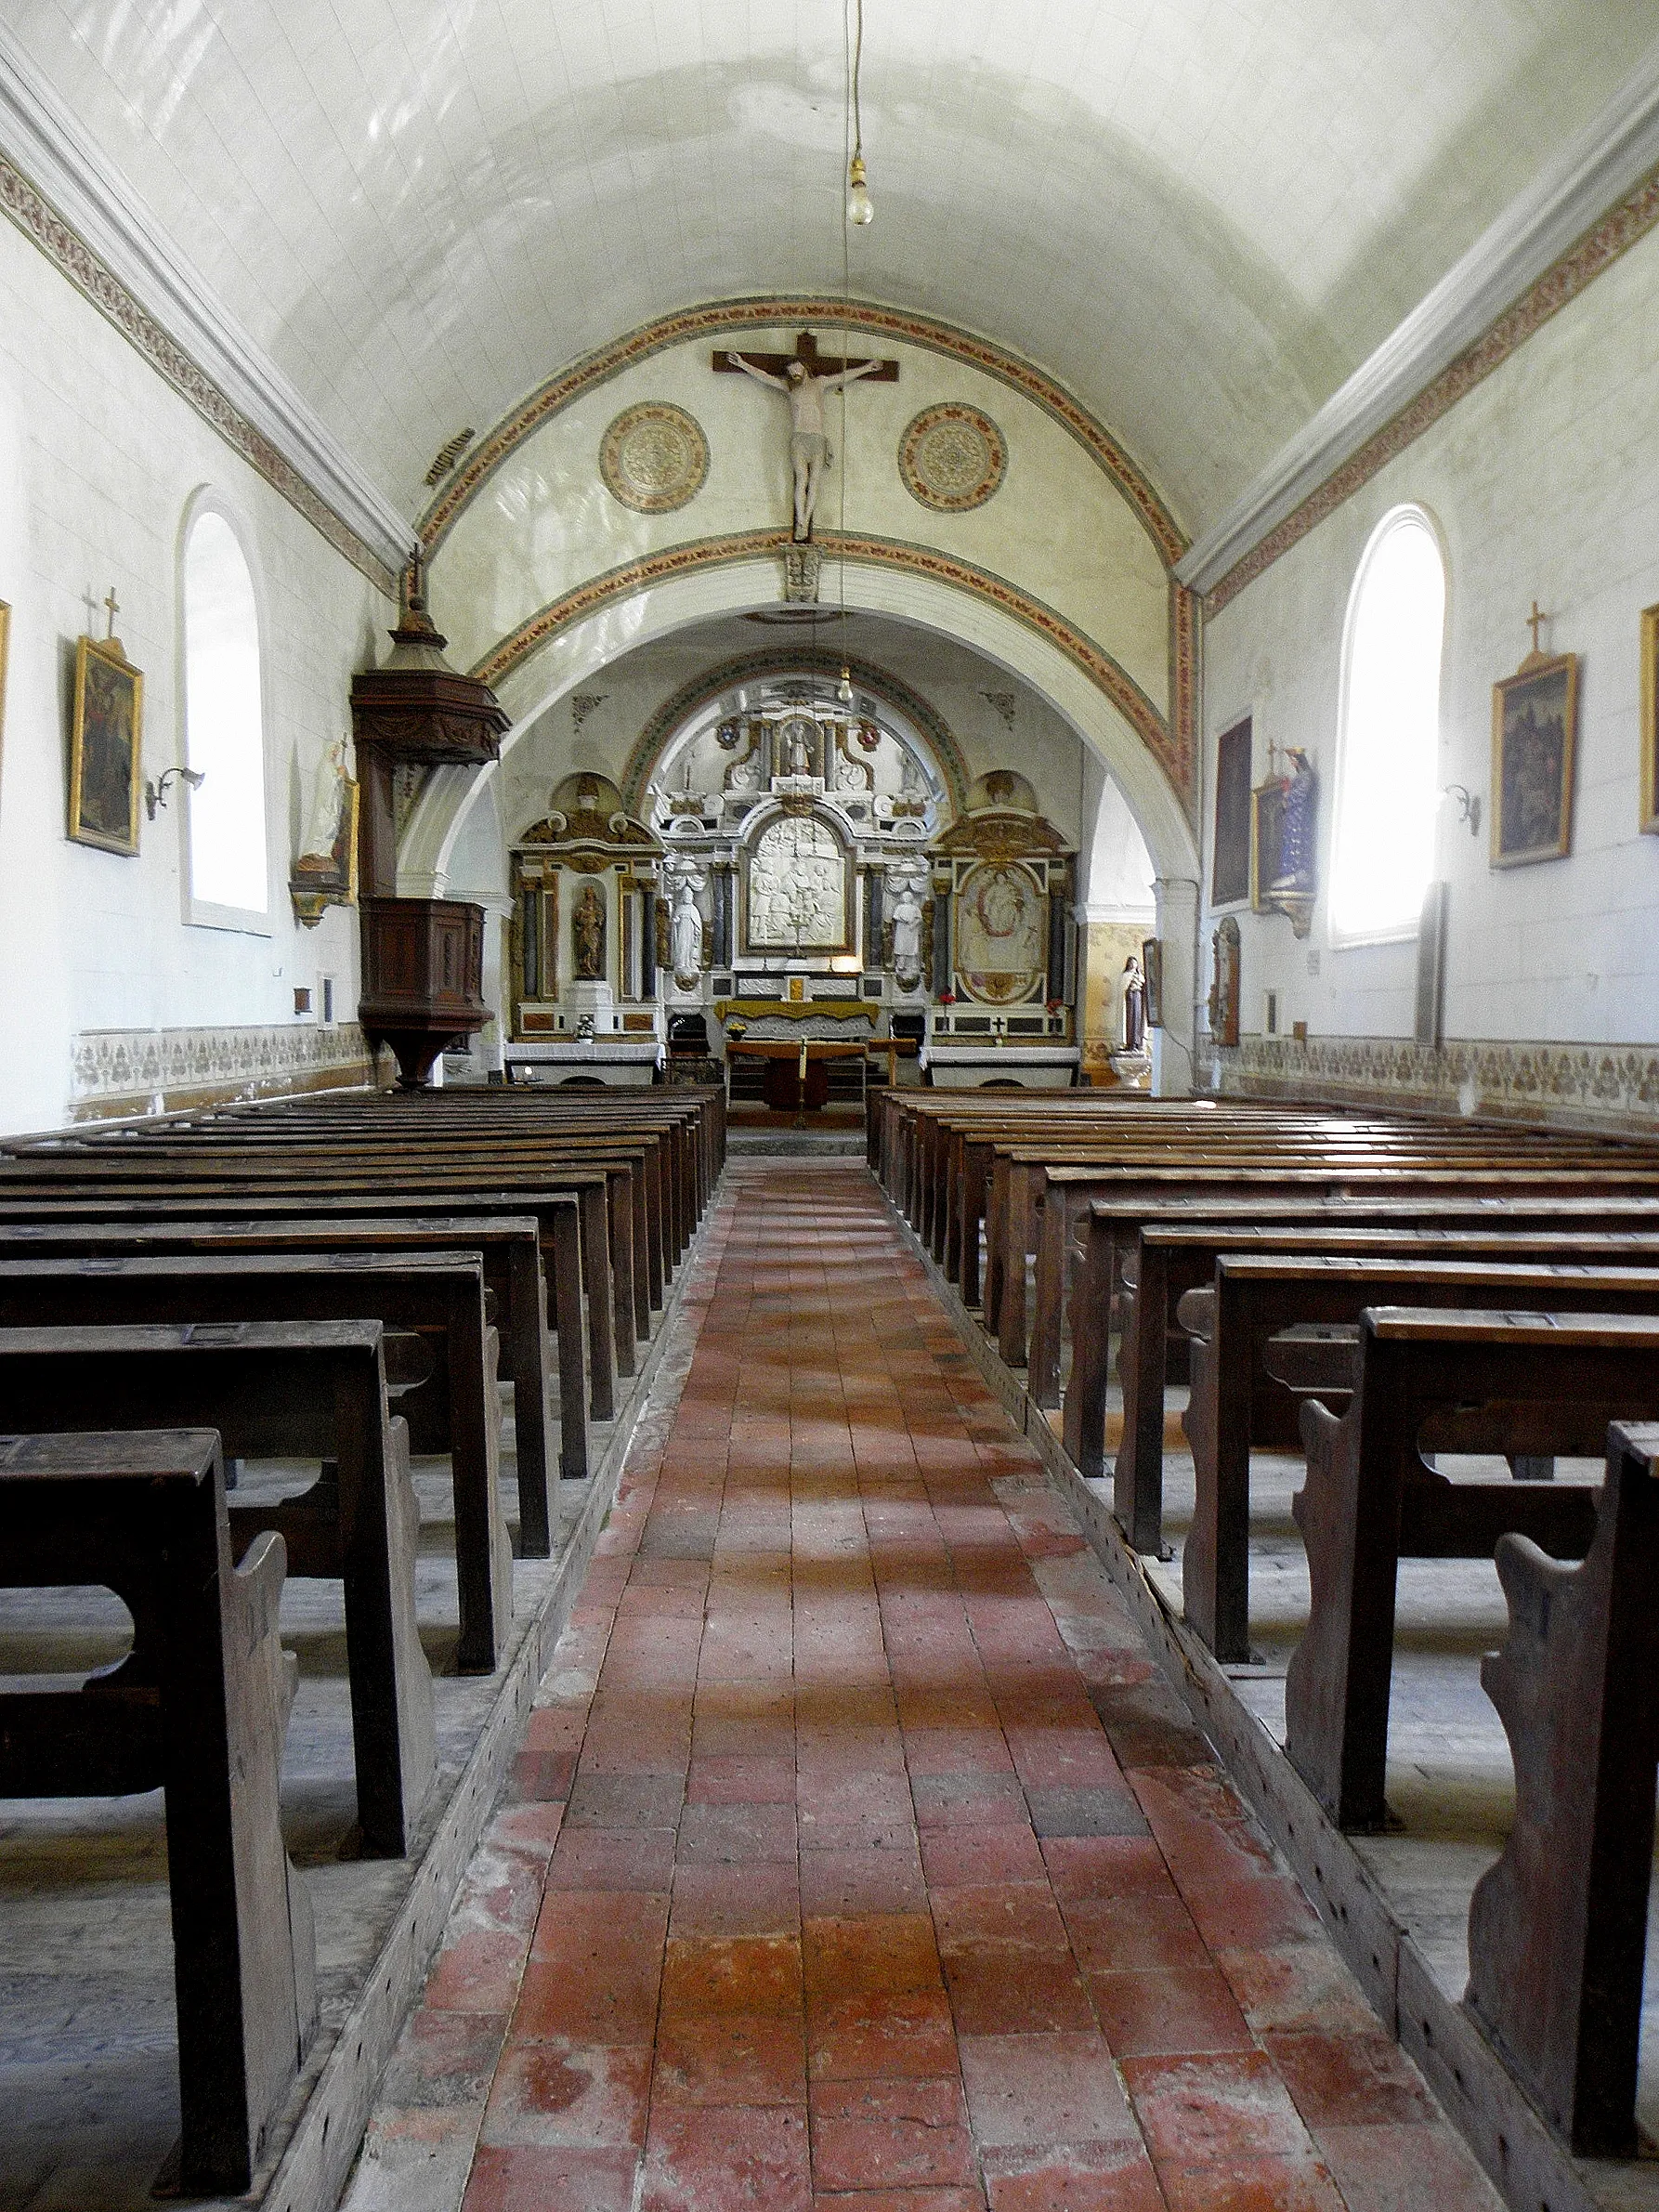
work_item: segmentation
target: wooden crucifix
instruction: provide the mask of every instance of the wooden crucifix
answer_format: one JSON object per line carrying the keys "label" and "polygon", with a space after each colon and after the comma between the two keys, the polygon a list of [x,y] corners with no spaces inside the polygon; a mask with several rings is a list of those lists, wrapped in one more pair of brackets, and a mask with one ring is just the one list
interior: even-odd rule
{"label": "wooden crucifix", "polygon": [[717,348],[712,361],[716,373],[742,373],[786,395],[791,414],[790,459],[793,482],[793,535],[796,542],[809,541],[824,466],[828,458],[823,394],[864,378],[896,383],[899,364],[895,360],[839,358],[821,355],[811,331],[800,333],[793,354],[747,354]]}

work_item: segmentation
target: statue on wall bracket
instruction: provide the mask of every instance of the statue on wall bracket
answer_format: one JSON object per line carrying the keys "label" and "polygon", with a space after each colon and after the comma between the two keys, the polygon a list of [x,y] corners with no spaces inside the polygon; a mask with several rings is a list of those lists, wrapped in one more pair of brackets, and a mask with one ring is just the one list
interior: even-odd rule
{"label": "statue on wall bracket", "polygon": [[1317,773],[1310,757],[1301,748],[1288,748],[1286,756],[1291,774],[1273,775],[1251,793],[1251,905],[1255,912],[1284,912],[1290,920],[1294,936],[1300,939],[1309,936],[1316,895]]}
{"label": "statue on wall bracket", "polygon": [[346,772],[345,739],[340,739],[328,748],[317,769],[309,815],[289,883],[295,916],[306,928],[316,927],[329,905],[351,906],[356,904],[359,785]]}

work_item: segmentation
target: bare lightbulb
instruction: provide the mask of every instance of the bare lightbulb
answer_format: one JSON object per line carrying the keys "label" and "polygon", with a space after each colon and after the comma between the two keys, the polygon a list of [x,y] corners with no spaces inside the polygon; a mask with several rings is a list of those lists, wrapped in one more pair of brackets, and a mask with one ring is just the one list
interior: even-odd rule
{"label": "bare lightbulb", "polygon": [[854,703],[854,692],[850,676],[850,667],[846,664],[843,665],[835,697],[842,705],[850,706]]}
{"label": "bare lightbulb", "polygon": [[866,169],[861,154],[854,154],[849,168],[849,190],[846,205],[847,219],[856,227],[868,226],[873,219],[874,206],[867,187]]}

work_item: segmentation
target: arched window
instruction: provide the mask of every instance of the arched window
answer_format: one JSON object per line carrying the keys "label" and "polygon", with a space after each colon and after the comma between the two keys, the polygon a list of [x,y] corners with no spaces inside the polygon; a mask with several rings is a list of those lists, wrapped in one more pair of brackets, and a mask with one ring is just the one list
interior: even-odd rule
{"label": "arched window", "polygon": [[1404,507],[1388,516],[1374,533],[1359,568],[1350,602],[1345,639],[1331,908],[1333,936],[1350,941],[1409,935],[1415,930],[1433,868],[1438,772],[1440,679],[1446,590],[1445,568],[1435,530],[1421,509]]}
{"label": "arched window", "polygon": [[192,909],[218,909],[218,913],[193,912],[192,919],[232,924],[241,917],[265,917],[268,910],[264,728],[258,621],[252,575],[236,533],[221,513],[205,506],[189,526],[183,566],[186,764],[202,780],[188,798],[189,885]]}

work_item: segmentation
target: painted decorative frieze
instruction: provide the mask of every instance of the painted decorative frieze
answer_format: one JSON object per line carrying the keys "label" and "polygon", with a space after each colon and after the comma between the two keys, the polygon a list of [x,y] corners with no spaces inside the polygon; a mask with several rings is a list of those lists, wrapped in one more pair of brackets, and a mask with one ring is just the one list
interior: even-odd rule
{"label": "painted decorative frieze", "polygon": [[1392,1106],[1402,1110],[1503,1119],[1535,1124],[1652,1133],[1659,1121],[1659,1047],[1454,1040],[1438,1048],[1401,1039],[1358,1038],[1294,1039],[1246,1035],[1234,1049],[1221,1049],[1208,1040],[1200,1050],[1197,1085],[1230,1095],[1269,1098],[1313,1097],[1343,1105]]}
{"label": "painted decorative frieze", "polygon": [[372,1080],[372,1060],[361,1030],[354,1024],[323,1027],[295,1024],[82,1032],[72,1047],[71,1113],[74,1119],[176,1108],[236,1097],[364,1085]]}

